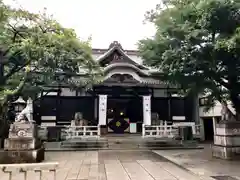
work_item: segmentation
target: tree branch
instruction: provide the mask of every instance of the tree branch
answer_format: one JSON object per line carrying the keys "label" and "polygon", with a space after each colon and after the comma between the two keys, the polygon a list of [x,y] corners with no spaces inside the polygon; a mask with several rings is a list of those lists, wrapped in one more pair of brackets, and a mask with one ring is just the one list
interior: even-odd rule
{"label": "tree branch", "polygon": [[225,82],[222,78],[222,77],[219,76],[214,72],[210,70],[208,72],[210,77],[212,77],[212,79],[219,83],[221,85],[228,89],[230,89],[231,88],[229,83]]}
{"label": "tree branch", "polygon": [[26,38],[19,32],[21,31],[19,31],[14,27],[10,24],[7,25],[9,26],[13,29],[13,33],[16,34],[17,34],[24,39]]}
{"label": "tree branch", "polygon": [[5,81],[11,77],[11,76],[17,72],[18,72],[30,63],[30,60],[28,61],[21,66],[19,67],[14,66],[16,67],[14,68],[12,68],[10,72],[6,75],[3,77],[4,81]]}

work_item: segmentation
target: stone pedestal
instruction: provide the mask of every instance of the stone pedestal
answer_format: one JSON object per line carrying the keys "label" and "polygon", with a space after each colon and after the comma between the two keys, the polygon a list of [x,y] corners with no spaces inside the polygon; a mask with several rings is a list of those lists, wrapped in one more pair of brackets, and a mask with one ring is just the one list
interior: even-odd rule
{"label": "stone pedestal", "polygon": [[37,132],[37,128],[38,128],[36,124],[29,124],[28,122],[24,123],[20,122],[16,122],[13,124],[11,124],[9,131],[9,137],[5,140],[4,145],[4,151],[0,151],[0,163],[33,163],[40,162],[44,160],[44,149],[40,140],[38,137]]}
{"label": "stone pedestal", "polygon": [[216,124],[216,132],[214,136],[214,145],[212,146],[212,150],[213,156],[218,158],[230,160],[240,159],[240,122],[228,122],[224,123]]}
{"label": "stone pedestal", "polygon": [[100,128],[100,134],[102,135],[106,135],[108,133],[108,129],[107,125],[101,125]]}

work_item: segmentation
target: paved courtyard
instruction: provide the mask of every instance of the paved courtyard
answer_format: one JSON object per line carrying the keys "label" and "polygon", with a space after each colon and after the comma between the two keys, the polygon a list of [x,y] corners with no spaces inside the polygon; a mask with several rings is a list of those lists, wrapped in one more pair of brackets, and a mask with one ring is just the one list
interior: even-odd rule
{"label": "paved courtyard", "polygon": [[[173,164],[150,151],[89,151],[67,152],[46,152],[46,162],[59,162],[59,167],[57,171],[57,180],[179,180],[200,180],[199,176],[191,174],[191,173]],[[43,176],[43,180],[53,180],[53,173],[45,172]],[[31,173],[28,175],[28,179],[31,180],[39,179],[39,175],[35,173]],[[23,174],[13,175],[13,180],[19,180],[23,179]],[[7,176],[0,172],[0,180],[8,180]],[[205,178],[201,177],[201,179],[212,179],[210,178]]]}
{"label": "paved courtyard", "polygon": [[204,144],[204,149],[192,150],[170,150],[166,151],[160,150],[154,151],[158,154],[168,159],[172,162],[173,162],[197,175],[202,176],[227,176],[229,177],[222,180],[240,180],[240,171],[239,169],[240,165],[240,161],[236,160],[237,161],[230,161],[218,159],[212,157],[212,151],[210,145],[211,144]]}

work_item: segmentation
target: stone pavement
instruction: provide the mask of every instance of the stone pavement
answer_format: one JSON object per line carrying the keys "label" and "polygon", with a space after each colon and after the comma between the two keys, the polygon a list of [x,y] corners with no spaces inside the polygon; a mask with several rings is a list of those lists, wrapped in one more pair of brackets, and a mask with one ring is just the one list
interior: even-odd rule
{"label": "stone pavement", "polygon": [[[67,152],[46,152],[46,162],[59,162],[59,167],[57,171],[57,180],[200,180],[199,176],[193,174],[179,167],[151,151],[143,151],[124,150],[120,151],[89,151]],[[45,172],[43,176],[43,180],[53,180],[53,173]],[[33,172],[29,174],[27,179],[32,180],[39,179],[39,175]],[[15,174],[12,180],[23,180],[23,174]],[[7,180],[7,176],[0,171],[0,180]],[[202,176],[201,179],[209,179],[209,178]]]}
{"label": "stone pavement", "polygon": [[[212,157],[211,146],[210,144],[204,144],[204,149],[192,150],[172,150],[164,151],[160,150],[154,151],[156,153],[182,167],[188,170],[194,174],[201,176],[199,177],[205,176],[209,177],[214,176],[224,176],[226,177],[221,180],[240,180],[240,161],[229,161],[218,159]],[[231,176],[227,178],[226,176]]]}

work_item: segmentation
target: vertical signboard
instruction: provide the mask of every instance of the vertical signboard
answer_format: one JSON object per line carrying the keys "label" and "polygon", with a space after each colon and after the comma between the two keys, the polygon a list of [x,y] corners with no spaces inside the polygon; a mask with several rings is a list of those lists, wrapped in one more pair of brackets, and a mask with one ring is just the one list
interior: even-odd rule
{"label": "vertical signboard", "polygon": [[106,117],[107,113],[107,95],[99,95],[99,125],[106,125],[106,121],[107,115]]}
{"label": "vertical signboard", "polygon": [[143,96],[143,123],[146,125],[151,125],[151,96]]}

